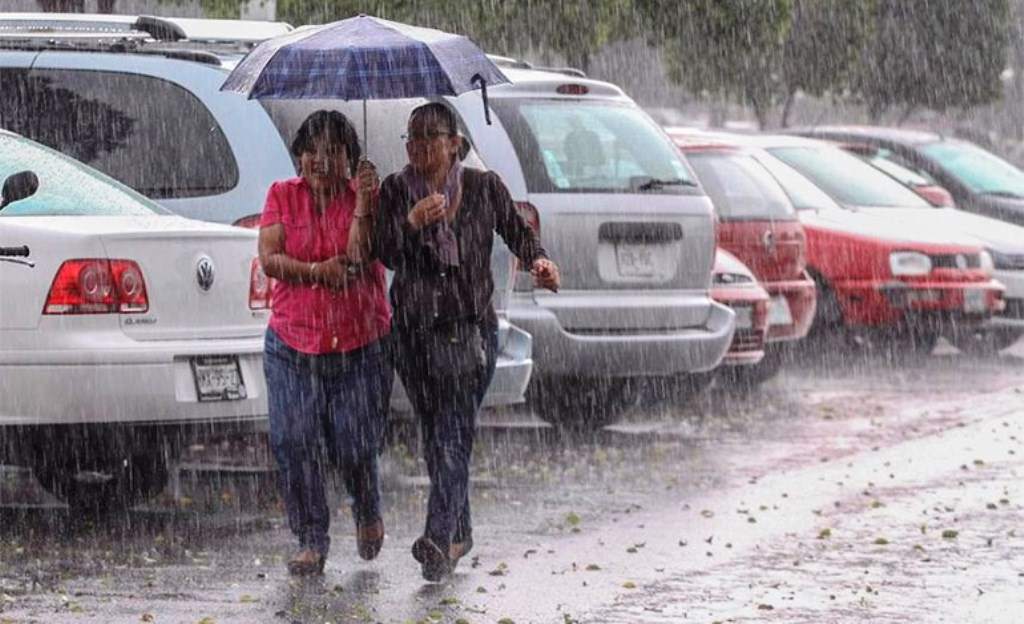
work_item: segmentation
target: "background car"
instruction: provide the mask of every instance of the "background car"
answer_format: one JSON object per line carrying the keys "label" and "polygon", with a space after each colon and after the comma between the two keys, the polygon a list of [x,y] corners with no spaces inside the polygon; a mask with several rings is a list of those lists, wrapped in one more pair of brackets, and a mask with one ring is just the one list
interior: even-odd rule
{"label": "background car", "polygon": [[772,299],[748,267],[726,250],[719,248],[716,252],[716,259],[713,272],[711,293],[714,300],[730,307],[736,315],[733,338],[728,351],[716,371],[724,371],[727,381],[733,381],[738,374],[739,379],[744,379],[740,370],[757,365],[764,359],[768,329],[769,307]]}
{"label": "background car", "polygon": [[847,151],[863,158],[871,165],[895,179],[912,190],[934,206],[939,207],[955,207],[955,201],[951,193],[940,185],[926,173],[920,170],[915,170],[899,162],[891,150],[864,143],[850,142],[838,142],[838,146]]}
{"label": "background car", "polygon": [[564,426],[592,428],[613,421],[624,406],[632,405],[631,388],[643,387],[648,381],[677,380],[715,367],[731,344],[733,313],[711,299],[708,291],[715,248],[712,205],[664,132],[618,86],[586,78],[576,70],[544,71],[511,59],[496,59],[512,83],[489,89],[494,125],[486,125],[479,97],[463,97],[453,100],[483,161],[500,174],[525,213],[539,215],[544,246],[561,267],[563,288],[557,293],[534,291],[525,276],[518,281],[509,310],[511,320],[533,334],[537,367],[530,391],[541,418]]}
{"label": "background car", "polygon": [[976,145],[967,141],[947,137],[934,132],[883,127],[859,126],[821,126],[794,130],[793,134],[846,142],[856,142],[887,150],[885,159],[933,180],[951,193],[957,207],[968,211],[1024,226],[1024,171]]}
{"label": "background car", "polygon": [[686,131],[669,130],[670,135],[686,157],[713,202],[718,217],[717,244],[735,255],[753,271],[760,283],[772,297],[768,320],[766,357],[754,367],[737,369],[734,376],[738,382],[758,383],[775,375],[786,356],[785,347],[807,335],[814,317],[817,287],[806,271],[806,238],[795,209],[778,182],[744,149],[728,145]]}
{"label": "background car", "polygon": [[[0,98],[0,127],[7,127],[89,164],[182,215],[217,222],[257,227],[267,191],[273,181],[294,176],[297,171],[288,148],[299,123],[277,127],[262,103],[219,90],[231,68],[257,41],[292,30],[288,24],[259,22],[104,15],[0,13],[0,83],[13,97]],[[533,365],[531,336],[510,324],[505,310],[512,287],[510,253],[499,244],[494,255],[495,306],[499,311],[500,349],[496,374],[484,402],[489,406],[522,403]],[[396,123],[374,103],[370,119],[387,123],[385,132],[372,125],[370,152],[383,173],[394,170],[404,149],[399,135],[404,131],[404,116]],[[363,114],[333,100],[301,109],[308,112],[321,108],[343,109],[358,126]],[[391,407],[403,413],[411,410],[400,382],[396,384]]]}
{"label": "background car", "polygon": [[265,383],[261,363],[266,312],[259,303],[259,287],[253,282],[256,233],[239,228],[187,219],[172,214],[141,195],[94,170],[34,142],[0,130],[0,180],[28,169],[38,178],[38,191],[17,202],[6,196],[0,216],[0,247],[28,247],[26,263],[0,262],[0,462],[30,465],[42,484],[76,508],[102,509],[131,503],[161,491],[168,478],[167,462],[193,434],[241,429],[267,418]]}
{"label": "background car", "polygon": [[[777,179],[797,209],[807,236],[808,270],[818,284],[818,300],[812,333],[824,338],[841,334],[857,344],[879,344],[895,353],[930,352],[939,337],[979,329],[1004,309],[1003,286],[992,278],[992,259],[974,236],[964,233],[918,196],[857,157],[827,143],[796,137],[760,135],[728,135],[735,144],[753,148],[752,155]],[[909,208],[923,206],[932,212],[924,213]]]}

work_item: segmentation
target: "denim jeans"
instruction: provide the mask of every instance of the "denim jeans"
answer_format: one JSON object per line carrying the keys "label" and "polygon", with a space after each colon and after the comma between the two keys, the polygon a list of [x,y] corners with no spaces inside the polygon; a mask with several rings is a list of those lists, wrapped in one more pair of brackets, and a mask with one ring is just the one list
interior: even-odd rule
{"label": "denim jeans", "polygon": [[368,524],[380,517],[380,496],[378,478],[378,456],[382,447],[385,424],[389,409],[393,376],[385,339],[347,353],[312,355],[299,352],[285,344],[272,330],[268,330],[265,339],[264,369],[267,381],[271,448],[279,468],[278,485],[287,513],[289,527],[299,540],[300,546],[327,555],[330,543],[328,532],[330,516],[324,489],[324,470],[328,462],[341,470],[345,487],[350,497],[352,513],[358,526]]}
{"label": "denim jeans", "polygon": [[427,359],[422,351],[430,344],[410,335],[397,332],[395,343],[396,368],[420,423],[424,457],[431,483],[424,534],[445,552],[452,542],[462,542],[471,537],[472,529],[469,496],[469,468],[475,436],[476,416],[495,371],[498,343],[497,329],[482,328],[485,364],[470,374],[433,369],[418,364]]}

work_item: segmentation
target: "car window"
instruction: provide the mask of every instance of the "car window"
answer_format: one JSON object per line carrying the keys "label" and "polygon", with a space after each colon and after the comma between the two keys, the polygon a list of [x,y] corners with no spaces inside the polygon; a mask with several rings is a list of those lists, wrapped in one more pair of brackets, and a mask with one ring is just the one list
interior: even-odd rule
{"label": "car window", "polygon": [[[638,186],[652,179],[692,181],[692,177],[670,141],[643,112],[629,105],[604,101],[590,102],[574,100],[538,100],[518,98],[500,98],[491,102],[509,134],[524,172],[529,191],[578,193],[601,192],[637,192]],[[665,185],[662,192],[682,192],[683,186]]]}
{"label": "car window", "polygon": [[749,155],[737,153],[709,151],[687,153],[687,160],[695,171],[704,189],[711,198],[717,213],[724,219],[792,219],[794,215],[793,207],[775,179]]}
{"label": "car window", "polygon": [[85,70],[39,69],[0,69],[0,80],[6,96],[0,100],[0,126],[44,144],[94,167],[153,199],[187,198],[220,194],[232,189],[238,184],[238,168],[232,151],[219,125],[202,102],[186,89],[165,80],[136,74]]}
{"label": "car window", "polygon": [[806,177],[839,203],[852,206],[877,207],[930,207],[928,203],[914,192],[859,158],[837,148],[829,147],[809,147],[799,146],[768,148],[768,152]]}
{"label": "car window", "polygon": [[925,145],[920,149],[975,193],[1000,194],[1024,198],[1024,172],[991,153],[972,144],[956,141],[944,141]]}
{"label": "car window", "polygon": [[83,165],[52,150],[18,137],[0,134],[0,183],[12,174],[27,170],[33,171],[40,182],[35,194],[23,200],[12,203],[0,212],[0,218],[37,215],[136,215],[169,214],[166,210],[132,190]]}
{"label": "car window", "polygon": [[784,163],[770,156],[761,155],[757,157],[758,164],[764,167],[775,179],[780,185],[793,205],[798,210],[841,209],[841,207],[830,197],[805,177]]}

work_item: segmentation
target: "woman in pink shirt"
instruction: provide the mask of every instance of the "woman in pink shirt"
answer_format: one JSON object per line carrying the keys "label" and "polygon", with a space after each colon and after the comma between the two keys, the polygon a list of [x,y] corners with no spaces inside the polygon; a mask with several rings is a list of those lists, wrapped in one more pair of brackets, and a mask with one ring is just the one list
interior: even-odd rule
{"label": "woman in pink shirt", "polygon": [[323,468],[328,458],[342,470],[355,522],[357,549],[362,559],[374,559],[385,537],[380,508],[377,461],[390,400],[393,377],[384,342],[391,324],[384,269],[377,261],[363,265],[349,261],[345,254],[352,222],[369,217],[377,200],[378,177],[371,163],[362,161],[356,130],[340,112],[320,110],[309,116],[300,127],[290,149],[299,162],[300,176],[272,184],[262,215],[258,251],[264,272],[277,281],[272,292],[272,312],[265,343],[264,366],[267,380],[271,447],[279,466],[279,485],[291,530],[299,540],[300,551],[288,562],[288,570],[295,575],[321,574],[328,552],[330,511],[325,498]]}

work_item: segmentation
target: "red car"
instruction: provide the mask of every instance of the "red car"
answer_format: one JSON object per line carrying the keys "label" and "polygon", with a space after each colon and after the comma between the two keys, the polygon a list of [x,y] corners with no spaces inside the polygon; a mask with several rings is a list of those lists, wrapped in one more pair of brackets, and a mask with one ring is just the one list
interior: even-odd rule
{"label": "red car", "polygon": [[757,365],[764,358],[768,325],[769,295],[746,266],[726,250],[717,248],[712,277],[711,295],[714,300],[730,307],[736,315],[735,328],[731,345],[720,365],[726,367],[745,367]]}
{"label": "red car", "polygon": [[733,254],[753,272],[771,297],[769,313],[766,356],[756,372],[764,380],[776,372],[782,361],[784,343],[801,339],[808,333],[814,317],[816,301],[816,286],[805,270],[806,256],[805,233],[791,202],[777,182],[753,157],[746,149],[703,138],[696,134],[669,132],[684,154],[713,203],[719,220],[716,239],[719,246]]}
{"label": "red car", "polygon": [[982,324],[1003,309],[1003,286],[992,278],[992,259],[973,236],[962,233],[956,225],[936,212],[930,220],[900,208],[909,200],[920,201],[911,191],[855,156],[827,143],[794,137],[754,135],[714,135],[719,139],[750,148],[755,159],[776,178],[796,207],[807,236],[807,268],[818,284],[818,304],[812,332],[824,335],[843,328],[841,334],[860,343],[884,338],[884,344],[904,346],[929,353],[940,335],[951,335]]}

